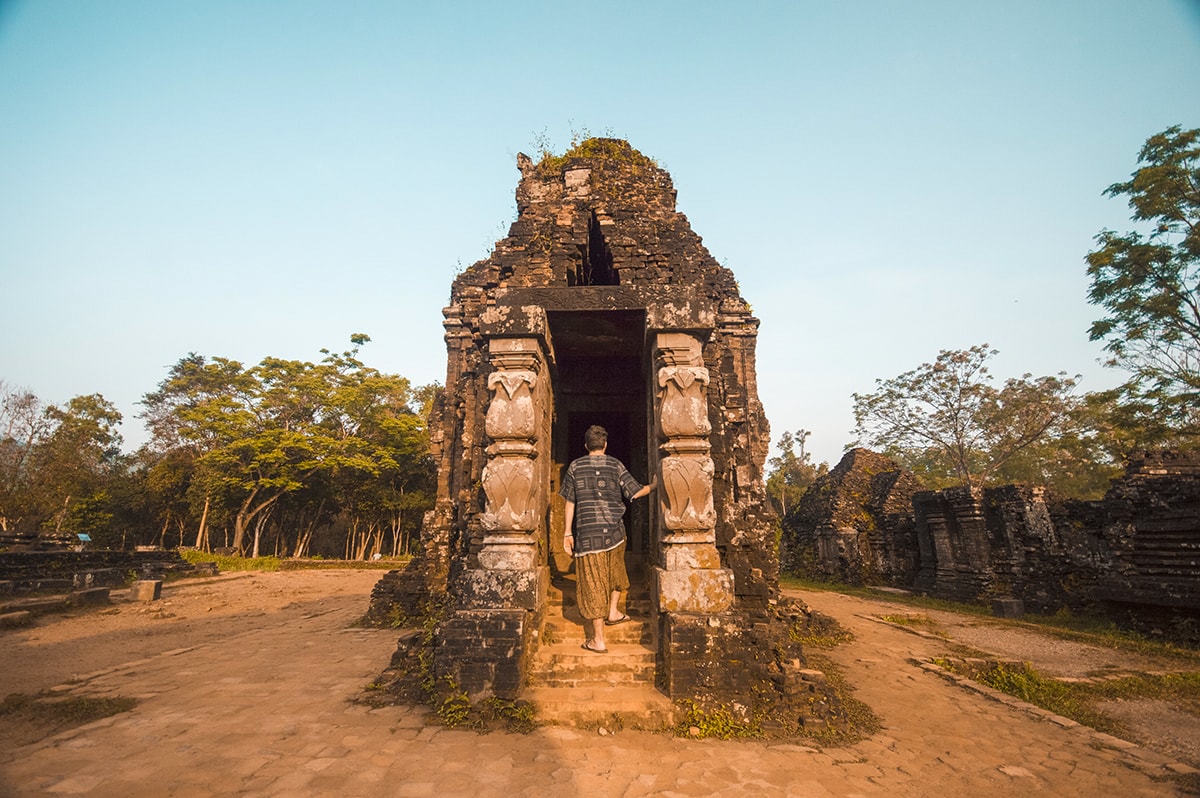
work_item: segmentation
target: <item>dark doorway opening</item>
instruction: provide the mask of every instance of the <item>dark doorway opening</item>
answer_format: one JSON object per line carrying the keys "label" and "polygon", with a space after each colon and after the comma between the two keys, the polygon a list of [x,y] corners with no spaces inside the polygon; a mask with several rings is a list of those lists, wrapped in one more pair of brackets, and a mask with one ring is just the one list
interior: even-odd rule
{"label": "dark doorway opening", "polygon": [[[640,310],[613,311],[547,311],[557,375],[554,390],[552,493],[556,498],[563,471],[572,460],[585,454],[584,433],[591,424],[601,424],[608,432],[608,454],[620,459],[638,481],[644,484],[649,480],[647,377],[644,361],[645,341],[645,313]],[[631,504],[624,519],[629,542],[627,548],[634,563],[644,559],[649,549],[649,509],[644,499]],[[551,553],[561,552],[562,500],[555,498],[551,527]],[[570,560],[555,555],[556,570],[565,571]]]}

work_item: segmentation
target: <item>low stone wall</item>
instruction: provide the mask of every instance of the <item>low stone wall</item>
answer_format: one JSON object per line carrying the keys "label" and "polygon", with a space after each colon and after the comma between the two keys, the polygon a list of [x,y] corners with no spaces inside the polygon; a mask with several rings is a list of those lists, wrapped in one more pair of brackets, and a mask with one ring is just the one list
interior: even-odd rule
{"label": "low stone wall", "polygon": [[0,582],[8,583],[13,593],[39,592],[52,590],[67,591],[106,586],[110,587],[122,584],[131,578],[159,578],[171,574],[192,574],[200,572],[216,572],[209,566],[194,566],[182,558],[178,551],[98,551],[62,551],[0,552]]}

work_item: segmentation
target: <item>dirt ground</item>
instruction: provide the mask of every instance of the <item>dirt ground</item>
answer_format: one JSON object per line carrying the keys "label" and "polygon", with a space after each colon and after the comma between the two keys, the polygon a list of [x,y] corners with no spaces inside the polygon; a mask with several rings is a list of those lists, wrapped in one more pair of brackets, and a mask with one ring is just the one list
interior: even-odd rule
{"label": "dirt ground", "polygon": [[284,624],[344,596],[367,596],[384,571],[362,570],[306,570],[274,573],[248,572],[231,573],[212,578],[186,579],[165,583],[161,600],[153,602],[130,602],[125,591],[114,591],[111,607],[77,609],[68,613],[42,616],[30,627],[0,631],[0,698],[11,693],[33,694],[87,674],[171,650],[223,640],[267,624]]}
{"label": "dirt ground", "polygon": [[371,709],[346,703],[386,666],[397,636],[393,630],[354,629],[381,571],[304,571],[229,575],[167,584],[161,601],[137,604],[118,597],[111,606],[40,618],[32,627],[0,631],[0,696],[46,690],[137,697],[134,710],[32,743],[28,732],[0,717],[0,796],[53,795],[527,795],[796,795],[1178,795],[1197,782],[1190,765],[1200,765],[1198,708],[1155,702],[1124,702],[1112,711],[1129,723],[1137,746],[1056,720],[1020,704],[982,695],[915,667],[954,642],[1001,657],[1028,660],[1049,676],[1170,669],[1178,665],[1081,644],[953,613],[928,613],[945,640],[882,622],[879,616],[914,612],[901,604],[821,592],[792,592],[819,611],[834,617],[853,632],[856,639],[825,652],[883,722],[880,733],[848,748],[823,750],[800,742],[689,740],[644,732],[619,731],[598,739],[594,731],[542,728],[528,735],[478,734],[431,725],[424,710],[401,707]]}

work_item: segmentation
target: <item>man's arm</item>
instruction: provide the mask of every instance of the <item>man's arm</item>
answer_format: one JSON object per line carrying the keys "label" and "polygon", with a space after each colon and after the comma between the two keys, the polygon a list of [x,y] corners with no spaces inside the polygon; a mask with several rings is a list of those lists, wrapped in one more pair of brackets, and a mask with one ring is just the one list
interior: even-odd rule
{"label": "man's arm", "polygon": [[631,497],[631,501],[640,498],[649,494],[657,487],[657,475],[655,475],[649,484],[643,487]]}
{"label": "man's arm", "polygon": [[564,539],[564,550],[569,555],[573,555],[573,534],[572,529],[575,510],[575,503],[571,501],[565,501],[565,508]]}

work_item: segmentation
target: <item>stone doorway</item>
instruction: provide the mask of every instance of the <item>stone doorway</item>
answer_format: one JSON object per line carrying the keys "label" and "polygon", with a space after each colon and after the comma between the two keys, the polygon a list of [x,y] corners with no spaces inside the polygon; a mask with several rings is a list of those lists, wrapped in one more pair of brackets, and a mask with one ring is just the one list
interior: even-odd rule
{"label": "stone doorway", "polygon": [[[641,310],[547,312],[555,366],[551,483],[551,520],[548,531],[553,574],[565,574],[571,563],[562,548],[564,501],[557,495],[564,469],[572,460],[584,454],[583,433],[592,423],[602,425],[609,433],[608,453],[622,461],[639,482],[648,483],[653,469],[650,461],[648,380],[645,353],[645,313]],[[625,518],[628,540],[627,551],[631,566],[643,565],[650,551],[650,514],[648,501],[632,503]]]}

